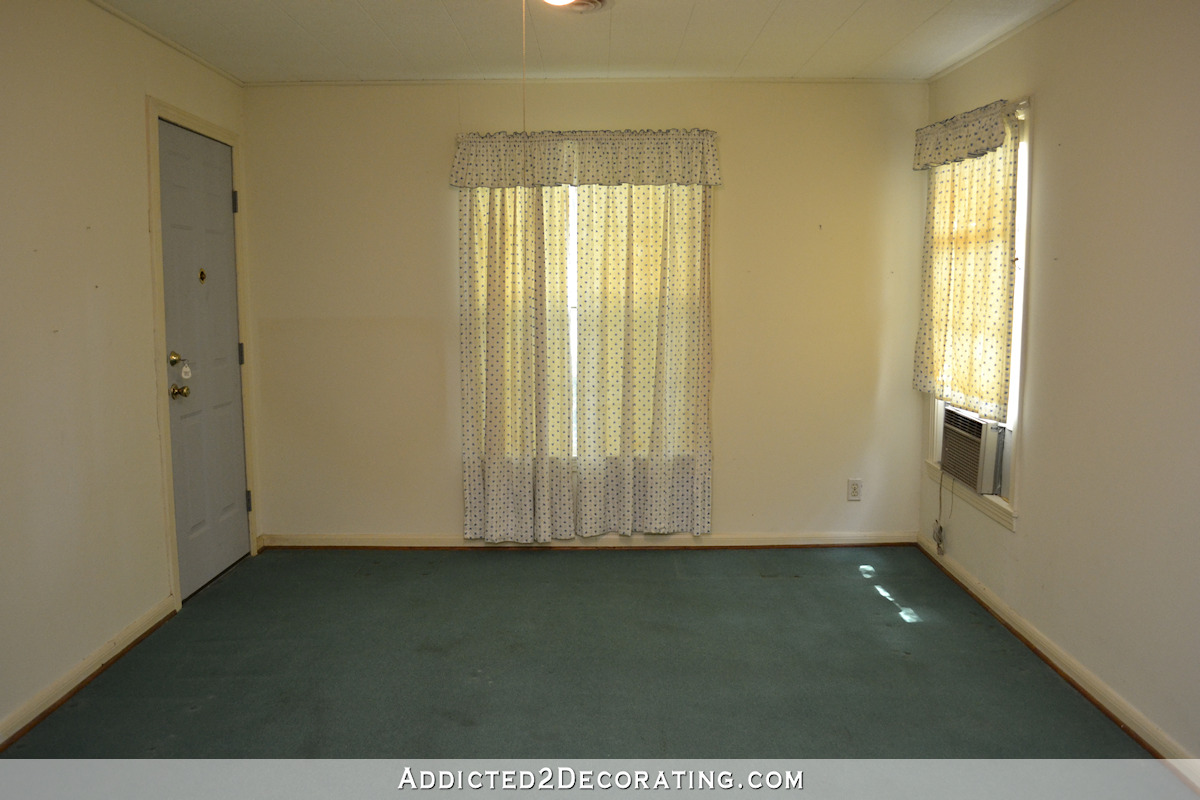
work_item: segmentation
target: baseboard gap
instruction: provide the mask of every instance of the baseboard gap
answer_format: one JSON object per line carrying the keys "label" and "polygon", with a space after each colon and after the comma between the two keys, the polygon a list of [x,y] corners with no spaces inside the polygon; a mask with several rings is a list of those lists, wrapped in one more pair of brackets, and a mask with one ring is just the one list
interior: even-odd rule
{"label": "baseboard gap", "polygon": [[461,534],[441,533],[412,534],[376,533],[286,533],[262,534],[257,539],[258,549],[291,548],[434,549],[458,550],[508,548],[582,550],[610,549],[615,550],[656,549],[705,549],[769,547],[915,545],[918,538],[917,531],[870,531],[866,532],[820,532],[810,533],[742,532],[696,535],[682,534],[636,534],[632,536],[605,535],[588,539],[569,539],[529,543],[502,542],[494,543],[477,539],[467,540]]}
{"label": "baseboard gap", "polygon": [[540,552],[648,551],[764,550],[769,549],[823,549],[877,547],[901,548],[906,547],[918,547],[917,543],[889,541],[876,543],[806,543],[784,544],[727,544],[698,546],[676,545],[643,545],[627,547],[588,545],[555,546],[536,543],[489,543],[478,545],[421,545],[379,544],[375,545],[357,544],[261,544],[258,552],[276,550],[310,550],[317,551],[340,550],[411,551],[473,551],[520,550]]}

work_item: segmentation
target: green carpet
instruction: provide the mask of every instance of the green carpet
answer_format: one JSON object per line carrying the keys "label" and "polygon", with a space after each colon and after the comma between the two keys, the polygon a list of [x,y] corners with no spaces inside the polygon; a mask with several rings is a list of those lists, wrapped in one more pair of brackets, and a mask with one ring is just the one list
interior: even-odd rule
{"label": "green carpet", "polygon": [[1145,758],[1149,754],[1024,646],[914,547],[814,549],[530,551],[270,550],[241,563],[189,600],[180,612],[3,753],[4,757],[528,758]]}

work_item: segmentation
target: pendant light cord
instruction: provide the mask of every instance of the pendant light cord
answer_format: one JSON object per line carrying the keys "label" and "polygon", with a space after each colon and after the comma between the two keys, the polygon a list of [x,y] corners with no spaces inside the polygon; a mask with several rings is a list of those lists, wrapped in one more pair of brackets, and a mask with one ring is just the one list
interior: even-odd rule
{"label": "pendant light cord", "polygon": [[526,112],[526,79],[526,36],[527,14],[526,4],[527,0],[522,0],[522,81],[521,85],[522,95],[522,129],[523,133],[527,134]]}

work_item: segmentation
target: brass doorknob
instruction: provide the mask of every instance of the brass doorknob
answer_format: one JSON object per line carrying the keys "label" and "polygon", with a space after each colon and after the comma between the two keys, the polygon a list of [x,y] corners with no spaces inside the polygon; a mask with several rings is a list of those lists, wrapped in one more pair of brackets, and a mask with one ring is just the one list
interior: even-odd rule
{"label": "brass doorknob", "polygon": [[168,362],[170,366],[175,366],[180,363],[182,359],[180,355],[174,351],[170,351],[168,358]]}
{"label": "brass doorknob", "polygon": [[186,385],[181,387],[174,384],[172,384],[169,391],[172,398],[188,397],[190,393],[190,388]]}

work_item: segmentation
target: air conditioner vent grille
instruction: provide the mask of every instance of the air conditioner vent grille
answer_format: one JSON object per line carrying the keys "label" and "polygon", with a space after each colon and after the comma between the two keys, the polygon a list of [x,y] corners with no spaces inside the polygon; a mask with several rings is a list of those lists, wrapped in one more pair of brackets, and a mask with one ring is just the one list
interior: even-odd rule
{"label": "air conditioner vent grille", "polygon": [[955,428],[967,434],[976,438],[980,438],[983,430],[983,424],[978,420],[968,416],[947,410],[945,414],[945,424],[946,426]]}
{"label": "air conditioner vent grille", "polygon": [[946,407],[943,413],[941,467],[943,472],[973,488],[978,494],[996,494],[1002,491],[1003,450],[1007,438],[1005,429]]}
{"label": "air conditioner vent grille", "polygon": [[943,428],[942,471],[974,488],[978,486],[982,442],[978,434],[971,436],[948,424]]}

